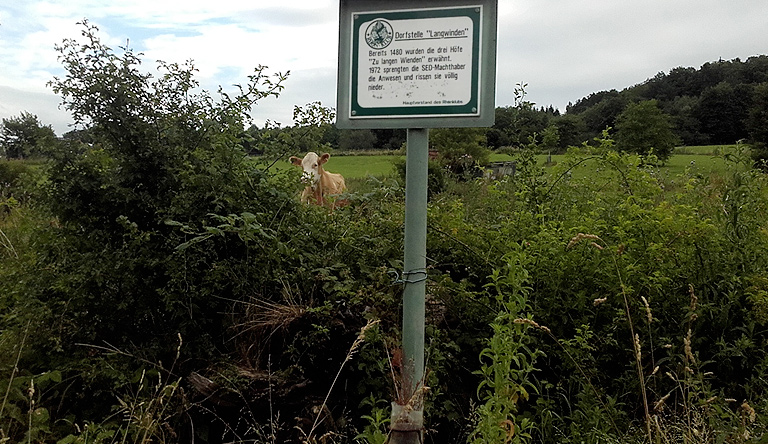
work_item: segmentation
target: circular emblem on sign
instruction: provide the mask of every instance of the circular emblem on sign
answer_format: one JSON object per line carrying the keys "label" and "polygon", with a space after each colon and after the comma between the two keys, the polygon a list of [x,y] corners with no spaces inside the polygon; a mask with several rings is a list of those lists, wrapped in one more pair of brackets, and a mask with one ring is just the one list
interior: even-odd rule
{"label": "circular emblem on sign", "polygon": [[366,30],[365,37],[367,44],[374,49],[382,49],[387,47],[391,43],[393,36],[393,30],[391,25],[386,20],[378,19],[371,23]]}

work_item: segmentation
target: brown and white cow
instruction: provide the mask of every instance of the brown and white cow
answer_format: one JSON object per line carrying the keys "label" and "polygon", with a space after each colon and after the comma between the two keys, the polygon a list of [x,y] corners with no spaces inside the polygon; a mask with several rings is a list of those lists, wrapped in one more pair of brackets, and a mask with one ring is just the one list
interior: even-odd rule
{"label": "brown and white cow", "polygon": [[290,157],[290,162],[294,165],[303,167],[303,171],[302,182],[309,184],[302,192],[301,199],[302,203],[311,203],[319,205],[325,205],[333,208],[343,203],[334,199],[327,199],[330,197],[336,197],[346,190],[345,180],[341,174],[333,173],[324,170],[323,165],[327,162],[330,157],[330,153],[325,153],[319,156],[314,152],[308,152],[303,159],[294,156]]}

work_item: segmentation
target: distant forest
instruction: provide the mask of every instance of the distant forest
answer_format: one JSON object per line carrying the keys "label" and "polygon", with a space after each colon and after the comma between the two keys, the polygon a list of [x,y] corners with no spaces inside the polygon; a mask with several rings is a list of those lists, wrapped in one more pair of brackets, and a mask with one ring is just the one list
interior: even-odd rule
{"label": "distant forest", "polygon": [[[575,125],[582,125],[587,137],[595,135],[607,127],[613,127],[617,117],[628,104],[648,100],[657,100],[661,109],[671,117],[674,129],[683,145],[727,144],[750,139],[750,111],[756,106],[764,106],[764,102],[757,100],[758,87],[768,82],[768,55],[749,57],[745,62],[738,59],[706,63],[698,69],[678,67],[667,73],[662,72],[642,83],[619,91],[613,90],[594,93],[567,107],[564,119],[574,119]],[[560,128],[568,127],[554,122]]]}
{"label": "distant forest", "polygon": [[[665,159],[675,146],[717,145],[732,144],[742,141],[751,144],[755,160],[768,159],[768,54],[742,60],[707,62],[699,68],[676,67],[667,73],[661,72],[644,82],[621,90],[600,91],[569,104],[564,114],[552,106],[540,107],[526,100],[526,84],[517,84],[514,104],[496,108],[494,127],[482,130],[485,136],[481,144],[496,150],[503,148],[533,148],[539,152],[562,153],[570,147],[594,142],[605,130],[609,130],[609,136],[616,139],[618,150],[644,153],[648,147],[632,146],[638,144],[653,145],[654,153]],[[304,109],[298,107],[293,126],[268,125],[262,128],[253,125],[242,134],[242,144],[247,151],[255,154],[267,152],[276,144],[282,146],[288,139],[296,152],[335,149],[343,152],[374,150],[399,150],[406,141],[406,131],[402,129],[377,129],[341,130],[332,125],[334,111],[314,101]],[[12,158],[34,157],[49,150],[56,138],[50,126],[45,126],[33,115],[23,111],[20,117],[4,119],[0,128],[0,156]],[[92,142],[88,129],[68,132],[63,138]]]}
{"label": "distant forest", "polygon": [[[709,62],[697,69],[692,67],[677,67],[667,73],[661,72],[646,81],[620,91],[614,90],[597,92],[568,105],[564,114],[553,107],[539,107],[525,100],[525,85],[519,85],[519,103],[497,108],[495,125],[486,132],[488,148],[536,146],[545,148],[554,153],[591,141],[606,129],[615,127],[618,116],[630,105],[653,99],[669,120],[680,145],[732,144],[741,141],[762,140],[766,131],[765,116],[768,111],[768,55],[749,57],[746,61],[738,59]],[[330,146],[345,151],[358,150],[398,149],[405,141],[405,130],[341,130],[327,127],[322,140]],[[256,133],[266,131],[252,127],[251,132]]]}

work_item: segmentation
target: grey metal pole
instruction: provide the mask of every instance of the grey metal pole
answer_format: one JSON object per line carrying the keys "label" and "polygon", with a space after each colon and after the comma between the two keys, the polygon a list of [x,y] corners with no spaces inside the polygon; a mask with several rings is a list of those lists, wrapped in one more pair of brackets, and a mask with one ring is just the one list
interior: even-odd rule
{"label": "grey metal pole", "polygon": [[407,135],[405,204],[403,321],[403,367],[402,396],[406,402],[414,393],[419,401],[405,407],[394,404],[389,443],[422,443],[423,415],[423,403],[419,392],[424,383],[425,301],[426,276],[427,200],[428,154],[428,129],[408,129]]}
{"label": "grey metal pole", "polygon": [[426,273],[427,206],[428,142],[428,129],[409,129],[407,138],[405,222],[404,245],[404,261],[405,281],[403,300],[403,342],[405,363],[413,363],[413,374],[408,382],[412,393],[416,391],[421,384],[424,373],[425,305]]}

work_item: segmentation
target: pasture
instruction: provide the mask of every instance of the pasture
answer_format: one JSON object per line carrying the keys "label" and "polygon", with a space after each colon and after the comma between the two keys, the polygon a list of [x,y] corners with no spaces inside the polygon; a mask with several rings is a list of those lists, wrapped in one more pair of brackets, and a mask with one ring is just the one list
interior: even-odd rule
{"label": "pasture", "polygon": [[[718,145],[714,146],[679,147],[664,166],[659,167],[660,174],[665,177],[673,178],[682,174],[688,169],[693,169],[702,174],[722,173],[725,168],[724,154],[736,152],[737,147],[733,145],[723,146]],[[388,154],[374,155],[367,154],[362,156],[350,155],[333,155],[326,166],[329,171],[342,174],[346,179],[362,179],[369,176],[380,178],[395,175],[394,162],[399,159],[404,159],[405,156]],[[538,163],[546,169],[565,160],[566,155],[551,155],[552,165],[547,164],[548,156],[541,154],[536,156]],[[490,158],[491,162],[515,160],[511,155],[493,153]],[[584,163],[573,174],[591,174],[589,161]],[[282,169],[290,166],[285,162],[279,162]]]}

